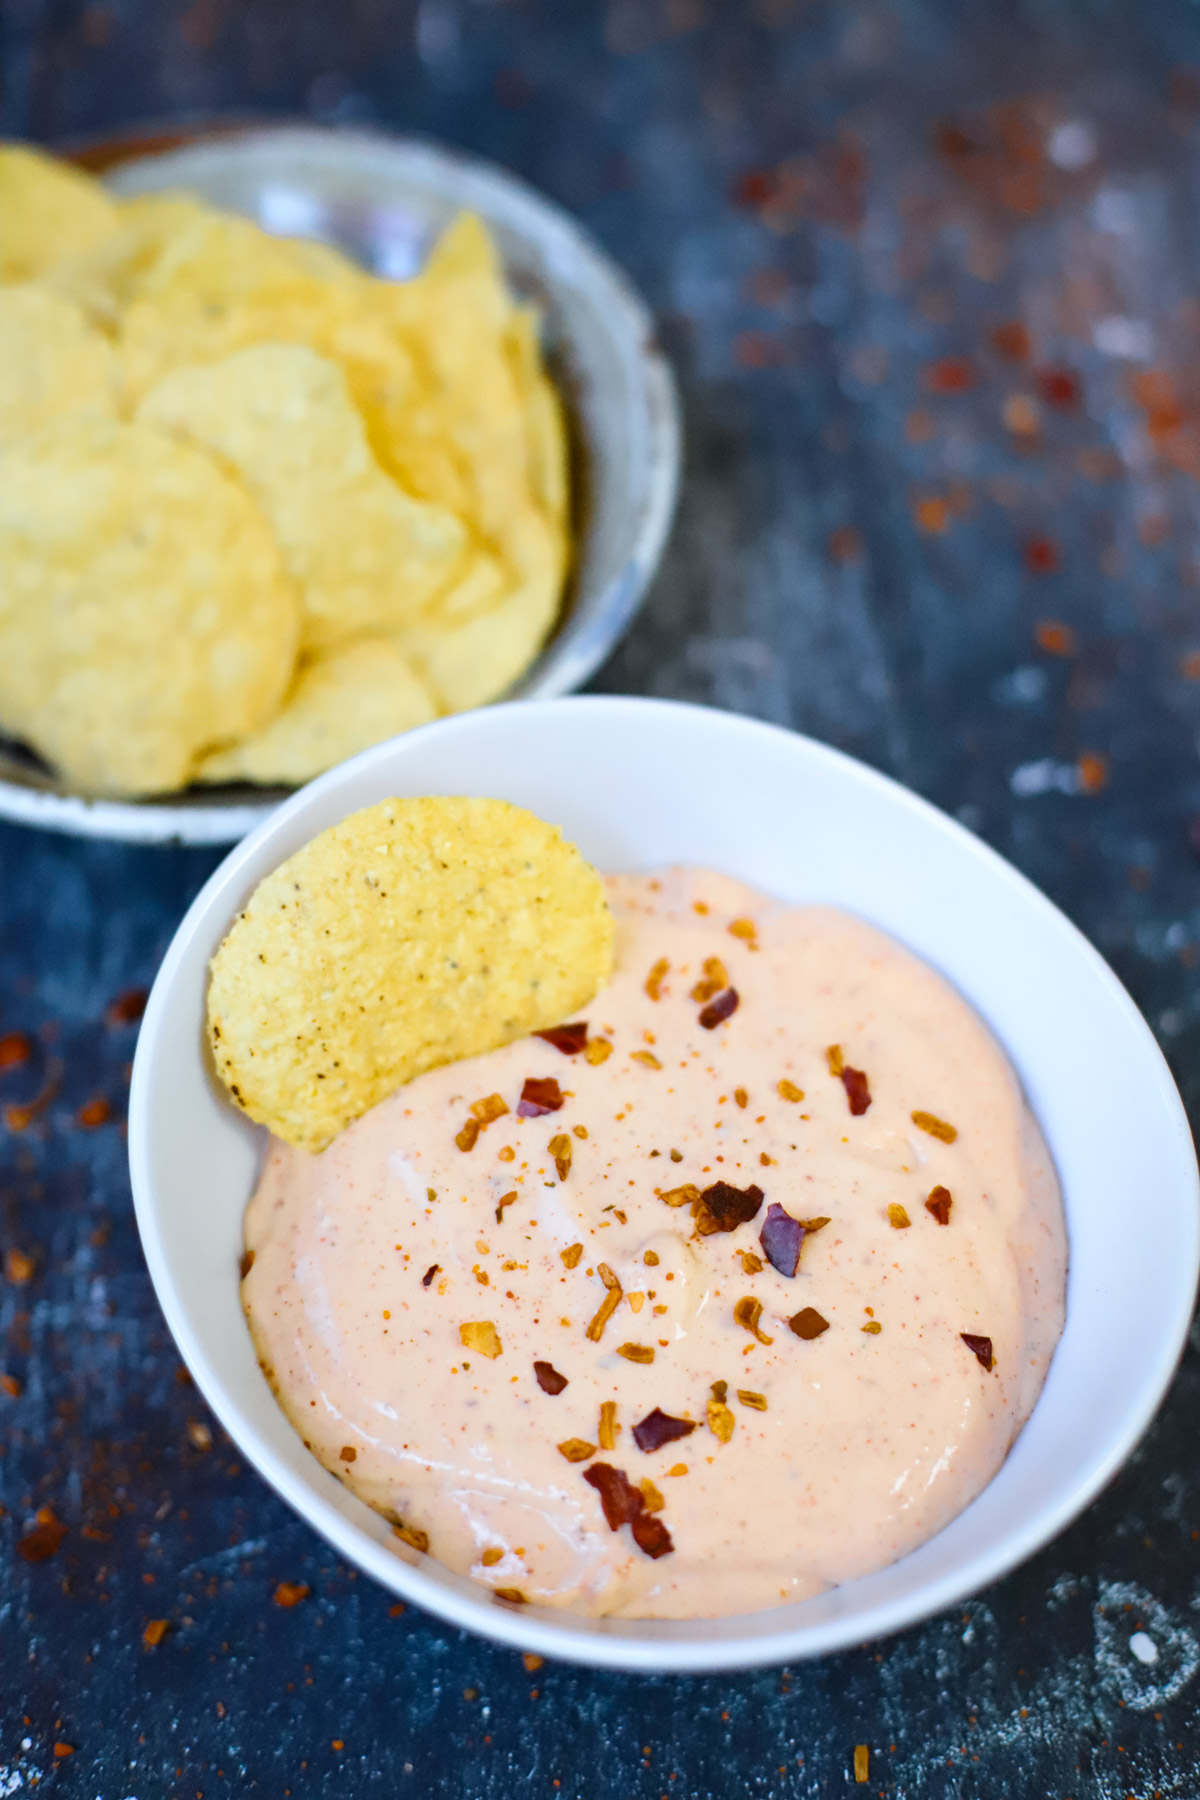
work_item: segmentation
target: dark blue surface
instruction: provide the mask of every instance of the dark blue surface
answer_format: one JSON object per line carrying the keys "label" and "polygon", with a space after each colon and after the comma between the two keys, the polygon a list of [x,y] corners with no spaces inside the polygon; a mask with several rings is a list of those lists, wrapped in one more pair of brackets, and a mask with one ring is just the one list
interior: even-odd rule
{"label": "dark blue surface", "polygon": [[[428,132],[504,161],[580,213],[650,295],[683,379],[690,466],[677,535],[643,618],[597,685],[700,699],[795,725],[862,755],[959,815],[1045,887],[1109,957],[1154,1025],[1194,1112],[1200,1100],[1200,874],[1189,831],[1200,806],[1200,243],[1200,10],[1179,0],[1142,5],[845,4],[431,0],[0,1],[1,130],[56,141],[217,109],[251,109]],[[976,1602],[885,1644],[787,1671],[700,1680],[638,1680],[538,1667],[404,1611],[340,1564],[243,1468],[180,1371],[144,1272],[131,1215],[121,1127],[135,1027],[105,1022],[112,998],[149,981],[176,921],[216,858],[88,844],[0,828],[0,1033],[30,1032],[35,1058],[0,1074],[0,1232],[9,1274],[0,1294],[0,1421],[0,1797],[43,1783],[82,1800],[233,1794],[617,1797],[817,1796],[853,1788],[853,1746],[871,1746],[870,1792],[905,1798],[1196,1796],[1200,1642],[1200,1367],[1194,1349],[1151,1436],[1117,1483],[1057,1544]],[[53,1557],[30,1564],[14,1548],[44,1505],[68,1528]],[[1012,320],[1028,326],[1031,356],[1012,361],[988,334]],[[312,1588],[292,1609],[272,1602],[280,1580]],[[88,1128],[79,1111],[99,1096],[112,1118]],[[142,1643],[149,1620],[171,1626],[157,1648]],[[1129,1642],[1140,1630],[1158,1657],[1144,1663]],[[43,1094],[34,1119],[4,1111]]]}

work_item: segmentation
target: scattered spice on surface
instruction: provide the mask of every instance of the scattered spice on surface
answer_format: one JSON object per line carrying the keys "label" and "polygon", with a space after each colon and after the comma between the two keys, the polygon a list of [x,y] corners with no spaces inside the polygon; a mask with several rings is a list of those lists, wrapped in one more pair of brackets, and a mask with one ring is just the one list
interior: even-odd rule
{"label": "scattered spice on surface", "polygon": [[804,1224],[791,1216],[779,1203],[770,1203],[760,1233],[760,1242],[767,1261],[781,1274],[788,1278],[795,1278],[805,1234]]}
{"label": "scattered spice on surface", "polygon": [[580,1021],[535,1032],[533,1035],[548,1042],[565,1055],[572,1056],[577,1055],[584,1050],[587,1042],[587,1021]]}
{"label": "scattered spice on surface", "polygon": [[502,1096],[497,1092],[471,1103],[470,1112],[483,1129],[496,1119],[507,1114],[509,1109]]}
{"label": "scattered spice on surface", "polygon": [[831,1223],[830,1216],[818,1216],[801,1221],[807,1235],[812,1236]]}
{"label": "scattered spice on surface", "polygon": [[473,1150],[478,1140],[482,1128],[477,1119],[470,1117],[455,1136],[455,1141],[458,1148],[465,1153]]}
{"label": "scattered spice on surface", "polygon": [[700,1190],[693,1184],[687,1183],[675,1188],[660,1192],[658,1198],[669,1207],[676,1208],[686,1205],[693,1206],[701,1200]]}
{"label": "scattered spice on surface", "polygon": [[524,1606],[527,1602],[526,1597],[521,1589],[506,1586],[493,1590],[496,1599],[513,1605]]}
{"label": "scattered spice on surface", "polygon": [[861,1117],[871,1106],[872,1100],[867,1077],[864,1072],[844,1063],[838,1072],[846,1093],[851,1116]]}
{"label": "scattered spice on surface", "polygon": [[751,1390],[736,1389],[738,1399],[741,1404],[753,1410],[764,1412],[768,1410],[767,1400],[762,1394]]}
{"label": "scattered spice on surface", "polygon": [[566,1182],[572,1165],[573,1148],[571,1138],[567,1133],[560,1133],[550,1139],[548,1149],[554,1161],[559,1183]]}
{"label": "scattered spice on surface", "polygon": [[421,1285],[425,1288],[429,1288],[434,1278],[440,1271],[440,1266],[435,1263],[427,1269],[422,1278]]}
{"label": "scattered spice on surface", "polygon": [[571,1438],[562,1442],[556,1446],[559,1452],[568,1462],[575,1463],[586,1461],[596,1454],[596,1446],[578,1438]]}
{"label": "scattered spice on surface", "polygon": [[16,1248],[11,1248],[5,1252],[4,1270],[7,1280],[14,1285],[26,1285],[33,1280],[36,1266],[33,1257]]}
{"label": "scattered spice on surface", "polygon": [[[726,1403],[727,1384],[723,1382],[713,1383],[712,1396],[706,1404],[706,1420],[710,1431],[722,1443],[728,1443],[733,1435],[735,1424],[735,1416]],[[718,1396],[718,1387],[722,1390]]]}
{"label": "scattered spice on surface", "polygon": [[27,1563],[39,1563],[50,1559],[56,1554],[68,1529],[57,1517],[50,1507],[42,1507],[37,1511],[35,1524],[30,1530],[17,1540],[16,1547],[19,1554]]}
{"label": "scattered spice on surface", "polygon": [[652,1001],[657,1002],[661,999],[661,990],[662,984],[669,970],[669,961],[665,958],[659,958],[651,969],[644,985],[644,990]]}
{"label": "scattered spice on surface", "polygon": [[763,1191],[755,1184],[743,1190],[724,1182],[716,1182],[701,1192],[693,1205],[693,1214],[699,1235],[708,1236],[718,1232],[731,1231],[756,1216],[764,1198]]}
{"label": "scattered spice on surface", "polygon": [[155,1619],[147,1622],[143,1632],[143,1642],[145,1646],[153,1648],[161,1644],[170,1631],[171,1627],[170,1621],[166,1619]]}
{"label": "scattered spice on surface", "polygon": [[791,1103],[798,1103],[805,1098],[804,1091],[788,1079],[784,1078],[777,1083],[777,1091],[780,1097]]}
{"label": "scattered spice on surface", "polygon": [[574,1269],[580,1261],[583,1253],[583,1247],[582,1243],[576,1243],[560,1252],[560,1258],[566,1268]]}
{"label": "scattered spice on surface", "polygon": [[612,1053],[612,1043],[602,1038],[593,1038],[588,1040],[585,1049],[585,1060],[589,1065],[598,1066],[607,1060]]}
{"label": "scattered spice on surface", "polygon": [[744,1273],[751,1275],[761,1272],[765,1265],[762,1259],[754,1252],[744,1249],[738,1252]]}
{"label": "scattered spice on surface", "polygon": [[736,938],[748,943],[755,943],[757,938],[757,928],[754,921],[745,917],[739,917],[731,922],[728,927],[728,932]]}
{"label": "scattered spice on surface", "polygon": [[138,1022],[143,1017],[148,998],[148,990],[141,987],[134,987],[123,992],[111,1001],[105,1013],[106,1022],[111,1026],[116,1027]]}
{"label": "scattered spice on surface", "polygon": [[747,1108],[749,1096],[746,1089],[740,1086],[735,1088],[734,1093],[735,1104],[741,1109]]}
{"label": "scattered spice on surface", "polygon": [[501,1548],[493,1546],[483,1550],[480,1561],[484,1567],[492,1567],[503,1560],[504,1552]]}
{"label": "scattered spice on surface", "polygon": [[77,1116],[79,1125],[85,1129],[95,1129],[110,1120],[112,1108],[108,1100],[103,1097],[96,1097],[86,1103],[81,1107]]}
{"label": "scattered spice on surface", "polygon": [[607,1323],[619,1305],[624,1293],[619,1280],[607,1264],[600,1262],[597,1266],[597,1272],[607,1290],[604,1300],[587,1327],[586,1334],[589,1340],[595,1342],[600,1341]]}
{"label": "scattered spice on surface", "polygon": [[649,1364],[655,1361],[655,1349],[651,1347],[629,1342],[617,1347],[617,1354],[629,1361],[640,1364]]}
{"label": "scattered spice on surface", "polygon": [[551,1396],[559,1395],[569,1384],[568,1378],[556,1370],[550,1362],[536,1359],[533,1364],[536,1379],[541,1390]]}
{"label": "scattered spice on surface", "polygon": [[489,1359],[494,1359],[502,1355],[502,1343],[492,1321],[474,1321],[460,1325],[459,1332],[461,1342],[464,1347]]}
{"label": "scattered spice on surface", "polygon": [[773,1339],[761,1331],[759,1322],[762,1314],[762,1302],[753,1296],[746,1296],[736,1302],[733,1309],[733,1314],[735,1321],[754,1336],[759,1343],[766,1345],[773,1343]]}
{"label": "scattered spice on surface", "polygon": [[695,1422],[670,1415],[656,1407],[633,1427],[633,1437],[639,1449],[648,1453],[689,1435],[696,1429]]}
{"label": "scattered spice on surface", "polygon": [[739,996],[736,988],[728,987],[702,1008],[698,1016],[698,1021],[702,1028],[712,1030],[731,1017],[737,1010],[739,1003]]}
{"label": "scattered spice on surface", "polygon": [[538,1117],[560,1109],[565,1100],[557,1080],[553,1077],[543,1078],[529,1077],[524,1082],[517,1110],[519,1117]]}
{"label": "scattered spice on surface", "polygon": [[53,1753],[56,1759],[65,1759],[75,1755],[75,1747],[65,1741],[57,1740],[53,1746]]}
{"label": "scattered spice on surface", "polygon": [[843,1052],[841,1046],[835,1044],[827,1047],[826,1055],[829,1072],[833,1077],[840,1077],[845,1065]]}
{"label": "scattered spice on surface", "polygon": [[903,1205],[896,1203],[890,1203],[887,1208],[889,1224],[894,1229],[906,1229],[910,1227],[911,1221],[907,1212]]}
{"label": "scattered spice on surface", "polygon": [[663,1511],[666,1503],[664,1496],[653,1481],[648,1477],[642,1477],[637,1484],[643,1498],[647,1511],[653,1514]]}
{"label": "scattered spice on surface", "polygon": [[518,1190],[512,1190],[500,1197],[495,1210],[495,1220],[497,1224],[502,1224],[505,1209],[515,1203],[518,1198]]}
{"label": "scattered spice on surface", "polygon": [[933,1188],[925,1202],[926,1210],[931,1213],[939,1225],[948,1225],[952,1207],[952,1196],[949,1190],[943,1186],[939,1185]]}
{"label": "scattered spice on surface", "polygon": [[354,1446],[347,1445],[342,1447],[339,1453],[339,1459],[347,1463],[352,1463],[356,1461],[357,1452]]}
{"label": "scattered spice on surface", "polygon": [[30,1059],[33,1048],[32,1041],[26,1033],[15,1031],[0,1037],[0,1072],[22,1065]]}
{"label": "scattered spice on surface", "polygon": [[856,1784],[866,1784],[869,1780],[869,1750],[867,1745],[856,1745],[853,1754],[854,1777]]}
{"label": "scattered spice on surface", "polygon": [[8,1373],[0,1374],[0,1389],[11,1398],[19,1398],[22,1393],[22,1384],[18,1378]]}
{"label": "scattered spice on surface", "polygon": [[599,1448],[610,1451],[616,1447],[617,1434],[620,1429],[616,1421],[617,1403],[613,1401],[601,1402],[598,1433]]}
{"label": "scattered spice on surface", "polygon": [[802,1340],[810,1341],[820,1336],[829,1328],[829,1321],[814,1308],[810,1306],[806,1306],[788,1319],[789,1329]]}
{"label": "scattered spice on surface", "polygon": [[879,1322],[873,1320],[868,1322],[861,1327],[862,1332],[871,1335],[877,1335],[881,1333],[882,1327]]}
{"label": "scattered spice on surface", "polygon": [[692,987],[690,995],[691,999],[698,1004],[711,1000],[716,994],[729,985],[728,975],[724,965],[717,957],[708,957],[703,964],[703,977]]}
{"label": "scattered spice on surface", "polygon": [[961,1340],[975,1356],[986,1371],[990,1372],[994,1366],[993,1345],[990,1337],[967,1333],[960,1333]]}
{"label": "scattered spice on surface", "polygon": [[538,1653],[527,1652],[522,1655],[523,1666],[528,1673],[533,1673],[544,1665],[544,1658]]}
{"label": "scattered spice on surface", "polygon": [[639,1050],[631,1053],[631,1060],[651,1069],[658,1070],[662,1068],[662,1064],[656,1055],[652,1052],[644,1050]]}
{"label": "scattered spice on surface", "polygon": [[674,1544],[663,1522],[648,1510],[644,1494],[628,1480],[624,1472],[609,1464],[595,1463],[584,1472],[584,1478],[598,1493],[605,1518],[611,1531],[616,1531],[625,1523],[629,1523],[635,1541],[644,1553],[655,1559],[673,1550]]}
{"label": "scattered spice on surface", "polygon": [[956,1128],[931,1113],[921,1110],[916,1110],[911,1113],[912,1122],[922,1131],[948,1144],[955,1141],[958,1134]]}

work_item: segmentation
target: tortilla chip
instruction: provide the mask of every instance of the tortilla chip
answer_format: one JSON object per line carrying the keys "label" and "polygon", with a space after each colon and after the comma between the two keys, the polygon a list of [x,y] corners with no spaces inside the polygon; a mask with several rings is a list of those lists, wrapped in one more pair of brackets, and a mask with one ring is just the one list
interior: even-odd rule
{"label": "tortilla chip", "polygon": [[197,779],[208,783],[237,781],[298,785],[372,745],[437,718],[437,707],[409,661],[387,639],[364,639],[303,666],[279,715],[254,735],[205,759],[197,772]]}
{"label": "tortilla chip", "polygon": [[117,221],[117,206],[95,179],[28,146],[11,143],[0,145],[0,282],[22,281],[37,278],[67,256],[89,251],[114,229]]}
{"label": "tortilla chip", "polygon": [[116,418],[117,370],[112,346],[104,336],[89,325],[80,310],[32,283],[0,288],[0,447],[59,418],[87,415]]}
{"label": "tortilla chip", "polygon": [[196,758],[210,747],[254,731],[278,709],[291,677],[298,633],[298,607],[266,523],[244,490],[205,455],[143,425],[69,418],[0,453],[0,723],[29,742],[78,790],[122,796],[164,792],[186,783]]}
{"label": "tortilla chip", "polygon": [[466,532],[455,516],[412,499],[377,466],[339,366],[298,345],[259,345],[213,365],[176,371],[146,396],[137,416],[217,453],[238,471],[266,514],[300,594],[303,611],[302,648],[309,653],[364,635],[394,632],[410,622],[453,577],[468,547]]}
{"label": "tortilla chip", "polygon": [[212,960],[207,1017],[216,1070],[247,1115],[300,1148],[318,1152],[348,1123],[401,1085],[432,1067],[487,1051],[573,1015],[590,1001],[612,971],[613,925],[601,879],[557,830],[517,807],[494,799],[426,798],[385,800],[324,831],[260,883]]}

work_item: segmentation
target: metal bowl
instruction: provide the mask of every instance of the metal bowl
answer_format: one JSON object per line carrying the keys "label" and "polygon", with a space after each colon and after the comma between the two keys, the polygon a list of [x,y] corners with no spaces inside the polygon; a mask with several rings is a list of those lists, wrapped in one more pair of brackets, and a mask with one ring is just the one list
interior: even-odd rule
{"label": "metal bowl", "polygon": [[[577,550],[574,570],[556,634],[506,699],[563,695],[584,683],[625,632],[657,567],[673,515],[680,470],[680,427],[674,384],[668,364],[655,345],[653,319],[625,276],[570,216],[502,169],[433,144],[378,135],[307,128],[246,128],[119,162],[104,178],[120,196],[184,187],[277,233],[312,237],[335,244],[381,275],[402,279],[417,271],[440,228],[461,208],[479,212],[495,236],[512,287],[543,309],[545,350],[572,428]],[[192,789],[159,801],[117,802],[73,794],[17,747],[0,743],[0,817],[67,832],[145,842],[228,843],[238,839],[268,816],[287,791],[246,787]]]}

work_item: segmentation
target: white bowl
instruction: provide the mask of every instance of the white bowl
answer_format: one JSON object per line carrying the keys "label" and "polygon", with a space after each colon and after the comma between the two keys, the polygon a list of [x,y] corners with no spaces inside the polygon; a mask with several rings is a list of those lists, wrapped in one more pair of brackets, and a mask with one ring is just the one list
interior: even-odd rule
{"label": "white bowl", "polygon": [[[577,563],[559,624],[541,654],[513,689],[513,697],[547,697],[566,693],[586,682],[627,629],[657,568],[673,515],[681,458],[678,410],[670,367],[656,344],[653,319],[625,275],[573,218],[503,169],[438,145],[379,134],[300,127],[242,127],[169,150],[120,161],[105,180],[122,197],[184,187],[277,233],[313,237],[336,244],[379,273],[399,278],[415,274],[441,228],[462,208],[478,212],[493,232],[511,284],[542,308],[547,353],[571,422],[576,480]],[[278,806],[281,790],[196,788],[175,796],[134,802],[88,799],[69,790],[0,743],[0,817],[67,832],[148,842],[233,843]]]}
{"label": "white bowl", "polygon": [[[1187,1117],[1151,1032],[1104,961],[1043,895],[978,840],[909,792],[831,749],[757,721],[667,702],[597,697],[498,707],[441,722],[372,749],[302,790],[227,858],[193,904],[168,951],[148,1003],[134,1067],[128,1137],[137,1217],[153,1281],[181,1353],[215,1413],[263,1478],[346,1558],[403,1597],[451,1621],[512,1645],[590,1664],[650,1672],[728,1668],[795,1660],[896,1630],[983,1587],[1045,1544],[1105,1485],[1145,1429],[1173,1373],[1192,1311],[1200,1248],[1197,1168]],[[839,904],[883,927],[942,971],[986,1018],[1014,1062],[1053,1151],[1063,1186],[1071,1248],[1066,1327],[1037,1407],[997,1477],[970,1507],[925,1546],[887,1569],[793,1606],[736,1617],[685,1622],[595,1621],[548,1609],[507,1609],[477,1585],[397,1547],[388,1527],[307,1453],[278,1408],[258,1367],[238,1299],[242,1216],[261,1154],[261,1136],[226,1104],[208,1071],[201,1039],[207,961],[256,882],[318,831],[384,796],[431,793],[495,795],[524,805],[560,826],[602,870],[646,870],[672,863],[714,866],[788,900]]]}

